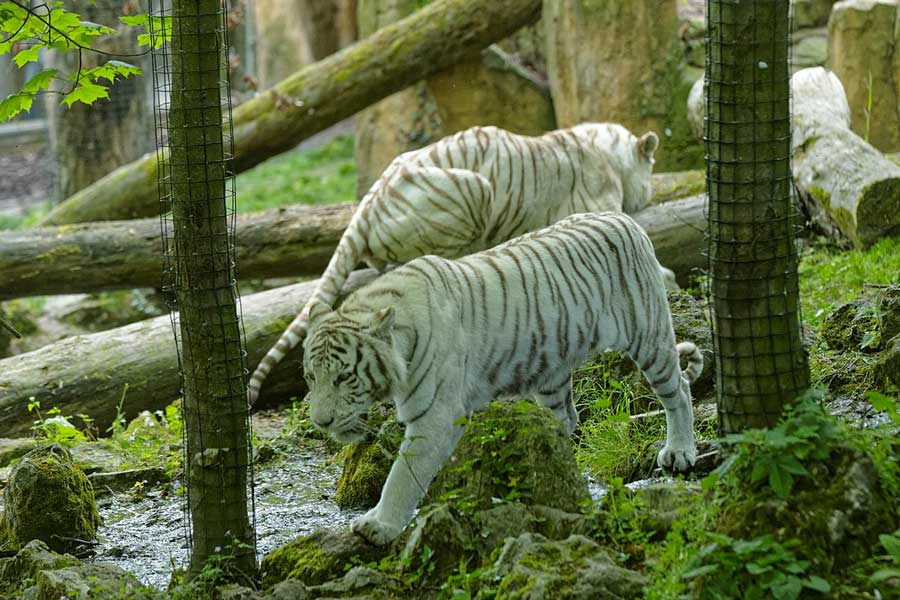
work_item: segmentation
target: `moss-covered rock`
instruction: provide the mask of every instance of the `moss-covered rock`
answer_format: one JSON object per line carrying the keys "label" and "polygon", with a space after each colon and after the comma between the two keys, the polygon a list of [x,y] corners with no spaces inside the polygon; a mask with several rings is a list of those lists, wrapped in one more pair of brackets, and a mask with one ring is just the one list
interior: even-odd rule
{"label": "moss-covered rock", "polygon": [[524,534],[506,542],[491,570],[490,576],[499,582],[496,596],[508,599],[539,600],[550,598],[557,600],[588,600],[641,598],[646,582],[645,577],[639,573],[621,567],[596,543],[583,536],[572,536],[562,541],[550,541],[538,534]]}
{"label": "moss-covered rock", "polygon": [[489,508],[499,500],[517,500],[525,504],[538,504],[574,513],[588,496],[587,484],[576,463],[571,444],[560,422],[548,410],[528,401],[492,403],[485,409],[474,414],[467,422],[465,432],[450,460],[437,474],[429,490],[431,498],[449,496],[474,509]]}
{"label": "moss-covered rock", "polygon": [[374,439],[350,445],[343,451],[344,459],[342,473],[336,485],[335,500],[338,506],[343,509],[362,509],[374,507],[380,498],[381,490],[389,472],[403,436],[403,426],[391,418],[383,423]]}
{"label": "moss-covered rock", "polygon": [[33,585],[39,572],[46,570],[62,569],[68,567],[75,567],[81,564],[79,560],[70,555],[63,555],[52,552],[45,543],[39,540],[31,540],[13,557],[0,559],[0,597],[6,597]]}
{"label": "moss-covered rock", "polygon": [[298,538],[274,550],[264,557],[260,567],[264,586],[268,587],[292,578],[297,579],[308,585],[316,585],[342,576],[345,571],[345,566],[355,560],[363,563],[378,559],[388,551],[384,548],[370,545],[361,537],[356,535],[349,530],[334,532],[327,530],[319,530],[312,534]]}
{"label": "moss-covered rock", "polygon": [[861,452],[850,448],[835,448],[826,462],[818,462],[808,465],[810,476],[799,479],[789,496],[782,498],[763,490],[734,500],[724,505],[718,519],[717,531],[735,538],[752,539],[770,533],[781,543],[793,538],[803,540],[804,554],[811,560],[815,573],[828,573],[835,569],[842,569],[870,556],[879,543],[878,534],[895,531],[900,525],[900,514],[897,510],[897,499],[890,497],[883,487],[873,460]]}
{"label": "moss-covered rock", "polygon": [[36,539],[44,541],[51,549],[61,552],[75,551],[82,542],[94,540],[100,520],[92,486],[82,470],[76,466],[68,452],[61,446],[54,444],[34,450],[23,457],[11,473],[8,486],[4,492],[5,511],[0,518],[0,548],[19,550],[30,541]]}
{"label": "moss-covered rock", "polygon": [[872,366],[874,379],[882,390],[888,392],[896,392],[900,387],[900,335],[897,335],[887,342],[883,351],[879,353],[878,358]]}
{"label": "moss-covered rock", "polygon": [[37,575],[34,590],[36,600],[56,600],[64,598],[72,598],[98,600],[150,600],[156,598],[163,598],[162,594],[141,584],[134,575],[113,564],[93,563],[52,570],[42,570]]}

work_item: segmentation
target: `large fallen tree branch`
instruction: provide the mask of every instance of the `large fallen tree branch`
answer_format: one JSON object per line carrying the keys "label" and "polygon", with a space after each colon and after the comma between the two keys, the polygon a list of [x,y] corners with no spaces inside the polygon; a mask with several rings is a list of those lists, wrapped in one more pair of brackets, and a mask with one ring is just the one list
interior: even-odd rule
{"label": "large fallen tree branch", "polygon": [[[163,262],[158,218],[137,220],[74,225],[5,232],[0,237],[0,300],[26,296],[71,293],[91,293],[103,290],[154,287],[160,285]],[[297,206],[240,215],[237,220],[235,246],[238,275],[242,278],[259,278],[289,276],[316,276],[322,273],[356,206],[351,204],[329,206]],[[695,232],[689,224],[697,220],[693,212],[687,217],[682,216],[686,204],[668,202],[663,206],[650,208],[634,216],[645,226],[655,243],[661,261],[681,276],[699,264],[693,250]],[[678,186],[675,178],[664,190],[667,198],[678,194],[677,190],[695,187],[695,171],[679,175],[691,185]],[[700,206],[696,200],[686,206]],[[669,245],[670,238],[678,242]]]}
{"label": "large fallen tree branch", "polygon": [[[235,156],[233,165],[236,172],[240,172],[293,147],[306,138],[350,116],[373,103],[463,60],[539,18],[542,0],[438,0],[402,20],[379,30],[364,40],[323,60],[307,66],[269,90],[235,108],[233,115]],[[157,186],[157,153],[153,153],[120,168],[58,205],[42,222],[47,225],[144,217],[158,213]]]}
{"label": "large fallen tree branch", "polygon": [[[124,410],[127,417],[135,417],[139,411],[160,409],[179,397],[181,384],[171,320],[167,315],[100,333],[68,338],[32,352],[0,360],[0,430],[6,438],[29,434],[35,416],[27,410],[29,402],[38,401],[43,409],[59,407],[64,415],[89,414],[102,431],[115,419],[117,404],[127,386]],[[248,368],[253,369],[313,291],[316,282],[307,282],[250,295],[243,299],[242,307]],[[300,372],[300,352],[294,352],[271,373],[261,396],[261,405],[302,393],[303,379]],[[348,289],[355,289],[372,280],[376,274],[371,270],[353,274]]]}
{"label": "large fallen tree branch", "polygon": [[[798,71],[791,79],[793,101],[792,130],[794,184],[803,206],[812,222],[827,234],[844,236],[859,247],[868,247],[884,236],[900,234],[900,167],[851,130],[849,106],[841,83],[834,74],[819,67]],[[688,111],[695,127],[701,130],[705,111],[705,98],[700,80],[696,83],[689,100]]]}
{"label": "large fallen tree branch", "polygon": [[[163,258],[159,218],[50,227],[4,232],[0,236],[0,299],[25,296],[70,293],[91,293],[104,290],[159,286],[162,280]],[[238,215],[236,224],[235,256],[239,277],[316,276],[324,270],[339,238],[354,212],[355,204],[314,207],[299,205],[259,212]]]}

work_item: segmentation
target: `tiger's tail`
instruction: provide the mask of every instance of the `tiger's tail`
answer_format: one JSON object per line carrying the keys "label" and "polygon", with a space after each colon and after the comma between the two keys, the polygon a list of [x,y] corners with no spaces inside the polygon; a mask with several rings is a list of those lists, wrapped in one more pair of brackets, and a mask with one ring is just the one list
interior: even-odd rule
{"label": "tiger's tail", "polygon": [[680,359],[687,360],[687,365],[682,373],[687,380],[691,384],[698,379],[703,370],[704,362],[702,354],[696,345],[691,342],[682,342],[677,344],[676,348]]}
{"label": "tiger's tail", "polygon": [[332,308],[350,273],[363,258],[367,245],[361,231],[360,222],[357,217],[363,212],[361,205],[342,236],[334,253],[317,286],[298,315],[293,320],[274,345],[262,359],[248,382],[248,401],[251,407],[255,405],[264,381],[273,368],[283,359],[285,355],[303,341],[309,329],[309,317],[312,306],[320,303]]}

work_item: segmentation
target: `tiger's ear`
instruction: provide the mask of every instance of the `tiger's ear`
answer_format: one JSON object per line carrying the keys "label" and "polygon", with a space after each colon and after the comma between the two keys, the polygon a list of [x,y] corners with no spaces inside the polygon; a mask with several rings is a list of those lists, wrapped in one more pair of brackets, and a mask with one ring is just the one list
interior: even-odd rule
{"label": "tiger's ear", "polygon": [[638,152],[640,157],[647,162],[652,162],[655,151],[658,149],[659,143],[659,139],[656,133],[651,131],[642,135],[638,140]]}
{"label": "tiger's ear", "polygon": [[393,307],[387,307],[376,312],[373,317],[370,326],[372,335],[377,338],[388,339],[395,323],[395,313]]}
{"label": "tiger's ear", "polygon": [[332,310],[325,303],[319,302],[313,302],[309,308],[308,317],[308,323],[312,325]]}

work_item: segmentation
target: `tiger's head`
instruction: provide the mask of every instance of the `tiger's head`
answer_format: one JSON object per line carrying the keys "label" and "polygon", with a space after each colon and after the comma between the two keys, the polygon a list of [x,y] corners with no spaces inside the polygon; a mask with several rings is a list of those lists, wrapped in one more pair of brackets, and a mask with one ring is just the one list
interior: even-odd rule
{"label": "tiger's head", "polygon": [[368,429],[367,419],[371,405],[390,399],[391,392],[403,378],[406,368],[393,349],[391,334],[394,323],[394,310],[390,307],[378,311],[362,322],[348,318],[322,304],[316,304],[311,308],[309,332],[304,342],[304,375],[309,389],[310,417],[314,426],[330,434],[337,442],[348,443],[363,439]]}
{"label": "tiger's head", "polygon": [[621,125],[613,123],[583,123],[572,128],[573,132],[606,161],[619,176],[623,189],[623,211],[630,214],[637,212],[650,205],[652,198],[652,175],[654,162],[654,154],[659,145],[659,139],[656,133],[651,131],[637,137]]}

